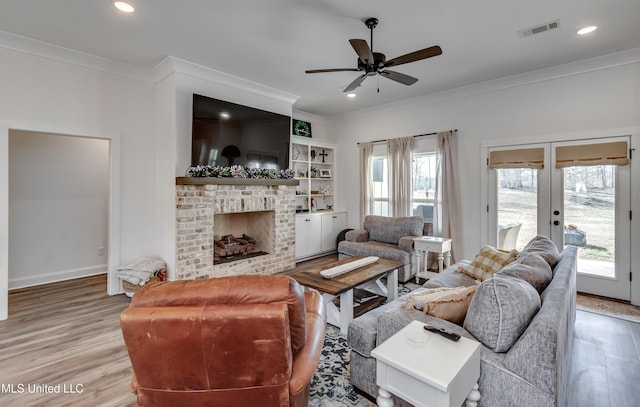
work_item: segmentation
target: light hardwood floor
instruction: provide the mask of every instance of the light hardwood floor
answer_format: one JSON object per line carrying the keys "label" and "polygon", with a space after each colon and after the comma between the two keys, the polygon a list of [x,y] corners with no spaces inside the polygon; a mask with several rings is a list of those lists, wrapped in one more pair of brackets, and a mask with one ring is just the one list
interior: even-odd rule
{"label": "light hardwood floor", "polygon": [[[130,393],[129,386],[132,371],[119,326],[119,314],[129,305],[129,298],[124,295],[110,296],[106,295],[106,276],[102,275],[12,291],[9,295],[9,319],[0,323],[0,383],[5,386],[0,396],[0,406],[135,406],[135,396]],[[56,386],[60,383],[60,393],[55,387],[51,393],[36,392],[30,393],[29,385]],[[82,393],[64,393],[65,387],[75,389],[77,385],[82,385]],[[6,384],[13,384],[15,393],[7,393]],[[24,392],[20,394],[18,385],[24,385]]]}
{"label": "light hardwood floor", "polygon": [[[9,296],[9,319],[0,323],[0,382],[3,386],[0,393],[0,406],[135,406],[135,397],[129,391],[131,368],[121,335],[118,320],[120,312],[128,306],[129,298],[123,295],[107,296],[105,275],[12,291]],[[640,394],[640,324],[581,311],[578,311],[575,329],[573,363],[569,388],[569,407],[614,407],[637,406]],[[60,384],[60,391],[29,393],[28,384],[55,386]],[[304,264],[299,267],[308,267],[325,264],[329,260],[325,259]],[[79,390],[82,385],[82,393],[63,393],[65,389]],[[19,393],[19,383],[25,386],[23,393]],[[8,386],[12,384],[16,393],[10,393]]]}

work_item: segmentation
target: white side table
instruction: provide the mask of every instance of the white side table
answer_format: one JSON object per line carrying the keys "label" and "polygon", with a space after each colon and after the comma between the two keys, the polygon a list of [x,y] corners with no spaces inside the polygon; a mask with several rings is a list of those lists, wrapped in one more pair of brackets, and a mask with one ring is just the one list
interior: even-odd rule
{"label": "white side table", "polygon": [[377,383],[380,387],[377,402],[379,407],[392,407],[394,403],[391,397],[391,393],[418,407],[440,407],[451,406],[458,407],[464,404],[468,407],[476,407],[480,398],[477,381],[480,373],[480,343],[463,337],[459,341],[455,342],[423,329],[424,324],[418,321],[413,321],[386,341],[371,351],[371,355],[377,359]]}
{"label": "white side table", "polygon": [[420,261],[421,254],[424,253],[425,260],[424,271],[424,278],[435,278],[438,274],[427,271],[427,256],[428,252],[438,253],[439,271],[443,271],[443,262],[448,268],[450,265],[450,255],[452,240],[448,238],[425,236],[413,238],[414,246],[414,256],[416,260],[416,284],[419,284],[419,278],[421,274]]}

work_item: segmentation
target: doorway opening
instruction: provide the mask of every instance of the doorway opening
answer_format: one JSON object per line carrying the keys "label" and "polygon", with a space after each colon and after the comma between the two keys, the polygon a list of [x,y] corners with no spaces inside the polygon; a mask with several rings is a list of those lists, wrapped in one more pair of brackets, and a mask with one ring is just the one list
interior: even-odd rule
{"label": "doorway opening", "polygon": [[[94,247],[96,254],[100,247],[104,247],[105,268],[107,272],[107,293],[113,295],[123,291],[119,280],[115,275],[115,268],[119,263],[120,249],[119,229],[120,219],[119,207],[120,185],[120,176],[119,172],[120,162],[120,142],[118,134],[89,130],[83,132],[82,129],[51,126],[44,127],[24,125],[22,126],[12,126],[11,130],[7,127],[0,127],[0,167],[7,170],[0,172],[0,321],[8,318],[9,262],[9,132],[23,132],[21,131],[67,136],[75,138],[82,138],[101,139],[108,143],[108,199],[106,207],[107,215],[107,245]],[[42,172],[47,168],[40,168]],[[60,238],[65,238],[61,234]]]}

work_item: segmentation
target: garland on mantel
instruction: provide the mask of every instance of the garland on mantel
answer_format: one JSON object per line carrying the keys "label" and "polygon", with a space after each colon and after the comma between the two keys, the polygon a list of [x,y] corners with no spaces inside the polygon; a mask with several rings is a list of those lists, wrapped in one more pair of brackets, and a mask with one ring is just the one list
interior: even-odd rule
{"label": "garland on mantel", "polygon": [[213,166],[207,165],[206,166],[196,165],[188,168],[186,172],[186,177],[204,177],[227,178],[241,178],[264,179],[294,179],[295,172],[290,169],[282,170],[259,168],[246,168],[241,165],[234,165],[230,167]]}

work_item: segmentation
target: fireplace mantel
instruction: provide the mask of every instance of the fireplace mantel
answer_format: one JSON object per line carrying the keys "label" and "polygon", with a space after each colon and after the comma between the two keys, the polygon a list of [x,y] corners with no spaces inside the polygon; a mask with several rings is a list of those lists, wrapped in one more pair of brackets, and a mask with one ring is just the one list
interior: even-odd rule
{"label": "fireplace mantel", "polygon": [[295,186],[299,185],[299,180],[291,179],[270,179],[248,178],[234,178],[230,177],[226,178],[208,177],[176,177],[176,185],[253,185],[272,186],[276,185]]}

